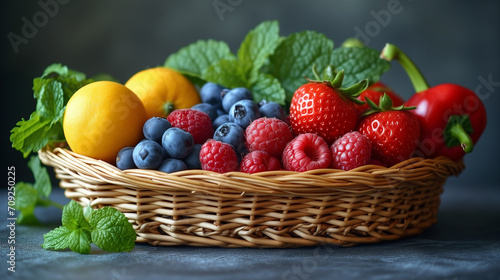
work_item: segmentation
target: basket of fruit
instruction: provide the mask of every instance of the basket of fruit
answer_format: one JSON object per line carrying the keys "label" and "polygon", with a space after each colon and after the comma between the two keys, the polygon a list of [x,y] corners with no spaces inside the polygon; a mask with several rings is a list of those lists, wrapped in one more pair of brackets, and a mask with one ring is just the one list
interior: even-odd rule
{"label": "basket of fruit", "polygon": [[[87,80],[79,73],[53,67],[45,72],[39,84],[61,83],[62,93],[71,92],[57,122],[45,122],[41,112],[39,117],[46,133],[54,133],[43,142],[25,149],[37,152],[43,164],[53,167],[67,198],[95,208],[114,207],[126,216],[136,232],[138,241],[163,246],[179,245],[233,247],[292,247],[331,244],[346,246],[392,240],[420,233],[436,222],[441,193],[448,176],[458,176],[464,168],[463,156],[476,143],[486,124],[484,107],[474,92],[459,86],[446,84],[430,88],[412,62],[395,46],[387,45],[381,53],[362,46],[344,46],[333,51],[311,48],[311,51],[328,52],[333,58],[324,63],[316,58],[306,63],[315,66],[306,72],[316,80],[290,79],[301,72],[280,70],[302,66],[288,63],[288,58],[300,64],[300,59],[293,59],[296,44],[319,44],[316,40],[327,40],[320,34],[305,31],[282,39],[276,37],[274,46],[259,46],[260,55],[247,50],[260,40],[251,41],[265,32],[276,32],[276,22],[265,22],[252,31],[245,39],[236,58],[224,57],[220,41],[200,41],[169,57],[163,67],[146,69],[133,76],[123,85],[115,82]],[[394,58],[409,72],[418,93],[406,102],[377,79]],[[197,51],[205,54],[195,67],[186,64]],[[415,108],[430,100],[436,105],[420,111]],[[365,65],[360,74],[348,67],[354,63]],[[215,59],[206,54],[211,47],[219,50]],[[23,127],[21,123],[10,140],[19,138]],[[251,58],[255,65],[250,67],[244,60]],[[353,83],[362,74],[366,79]],[[315,71],[319,66],[324,70],[319,74]],[[242,64],[247,71],[238,72]],[[474,108],[467,105],[476,100]]]}

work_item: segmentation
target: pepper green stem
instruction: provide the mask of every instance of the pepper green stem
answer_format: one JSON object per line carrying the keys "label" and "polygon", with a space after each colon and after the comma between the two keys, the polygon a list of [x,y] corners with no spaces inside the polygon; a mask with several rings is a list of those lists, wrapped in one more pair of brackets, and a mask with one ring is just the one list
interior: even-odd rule
{"label": "pepper green stem", "polygon": [[469,117],[466,115],[451,115],[443,133],[446,145],[449,148],[459,145],[463,148],[464,152],[468,153],[472,152],[473,148],[473,142],[470,136],[473,132],[472,126]]}
{"label": "pepper green stem", "polygon": [[468,153],[472,152],[473,148],[473,142],[469,134],[464,130],[463,126],[459,124],[452,125],[449,131],[451,135],[459,141],[462,148],[463,148],[464,152]]}
{"label": "pepper green stem", "polygon": [[428,89],[429,86],[423,75],[414,62],[400,49],[397,46],[387,43],[383,49],[380,56],[383,59],[390,61],[395,60],[399,62],[406,72],[410,79],[416,92],[421,92]]}

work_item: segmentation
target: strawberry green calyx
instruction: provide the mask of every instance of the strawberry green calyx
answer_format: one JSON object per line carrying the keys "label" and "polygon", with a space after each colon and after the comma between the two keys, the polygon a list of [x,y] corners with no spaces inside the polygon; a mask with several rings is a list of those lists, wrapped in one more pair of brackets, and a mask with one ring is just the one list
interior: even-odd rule
{"label": "strawberry green calyx", "polygon": [[391,99],[387,93],[383,93],[385,94],[380,98],[380,101],[378,105],[368,98],[365,98],[365,99],[367,103],[370,107],[370,109],[366,111],[363,115],[365,116],[379,112],[390,111],[399,111],[412,110],[418,108],[415,106],[407,107],[403,105],[395,107],[394,108],[393,103]]}
{"label": "strawberry green calyx", "polygon": [[309,82],[316,83],[323,83],[333,88],[338,92],[344,97],[357,104],[362,105],[366,103],[356,98],[367,88],[369,83],[367,79],[358,82],[346,88],[342,88],[342,84],[344,79],[344,70],[336,71],[332,65],[328,65],[322,73],[321,78],[317,71],[315,66],[313,66],[312,70],[316,80],[311,80],[306,78]]}

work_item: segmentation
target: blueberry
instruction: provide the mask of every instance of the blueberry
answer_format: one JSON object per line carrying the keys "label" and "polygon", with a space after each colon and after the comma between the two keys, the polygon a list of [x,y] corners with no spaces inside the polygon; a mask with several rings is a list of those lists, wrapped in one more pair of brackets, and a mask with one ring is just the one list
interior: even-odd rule
{"label": "blueberry", "polygon": [[117,155],[116,161],[116,165],[119,169],[123,170],[128,169],[137,168],[133,160],[133,153],[134,147],[125,147],[120,150]]}
{"label": "blueberry", "polygon": [[135,164],[138,168],[145,169],[157,169],[161,163],[163,159],[162,147],[155,141],[146,139],[137,144],[133,150],[133,160]]}
{"label": "blueberry", "polygon": [[171,127],[171,125],[169,121],[165,118],[157,117],[152,117],[146,121],[143,127],[143,133],[146,139],[155,141],[159,143],[161,143],[161,139],[163,134],[167,129]]}
{"label": "blueberry", "polygon": [[285,116],[284,110],[282,106],[279,104],[275,102],[266,102],[264,101],[259,104],[260,105],[259,110],[262,117],[272,118],[276,118],[282,120],[284,120]]}
{"label": "blueberry", "polygon": [[212,121],[216,119],[218,115],[216,106],[208,103],[199,103],[195,105],[190,108],[193,109],[201,111],[205,113],[209,116]]}
{"label": "blueberry", "polygon": [[159,171],[168,172],[166,173],[171,173],[184,170],[187,170],[187,166],[186,165],[183,161],[178,159],[168,158],[163,161],[158,168]]}
{"label": "blueberry", "polygon": [[199,156],[202,145],[200,144],[195,144],[190,154],[181,160],[186,164],[186,165],[188,169],[201,169],[201,164]]}
{"label": "blueberry", "polygon": [[176,127],[168,128],[163,135],[162,140],[162,145],[165,149],[169,157],[179,159],[186,157],[192,151],[194,144],[193,136],[189,133],[181,129]]}
{"label": "blueberry", "polygon": [[231,121],[228,114],[222,114],[224,115],[219,115],[213,122],[213,127],[215,131],[220,125],[221,125],[228,122],[232,122]]}
{"label": "blueberry", "polygon": [[258,106],[254,101],[248,100],[240,100],[234,104],[231,108],[229,113],[230,121],[239,125],[244,129],[254,120],[260,117],[260,114]]}
{"label": "blueberry", "polygon": [[222,97],[222,93],[226,88],[222,86],[215,83],[209,82],[207,82],[201,87],[200,92],[200,96],[203,103],[208,103],[216,106],[217,107],[221,107]]}
{"label": "blueberry", "polygon": [[242,87],[238,87],[228,91],[228,92],[223,95],[222,101],[222,105],[223,109],[227,112],[229,112],[232,105],[241,100],[253,100],[252,95],[252,94],[249,89]]}
{"label": "blueberry", "polygon": [[245,147],[245,135],[244,137],[245,132],[243,128],[237,124],[229,122],[230,123],[225,123],[218,127],[219,128],[215,131],[213,139],[219,141],[230,144],[233,148],[237,154],[242,152]]}

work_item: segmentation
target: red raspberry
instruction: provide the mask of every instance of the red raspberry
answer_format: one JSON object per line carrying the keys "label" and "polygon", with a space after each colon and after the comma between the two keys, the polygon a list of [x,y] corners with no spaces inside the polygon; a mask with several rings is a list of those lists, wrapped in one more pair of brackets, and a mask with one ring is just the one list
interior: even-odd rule
{"label": "red raspberry", "polygon": [[345,170],[350,170],[355,168],[369,163],[371,159],[371,145],[368,138],[364,135],[356,131],[352,131],[345,134],[334,142],[330,148],[332,154],[332,158],[331,167],[333,168]]}
{"label": "red raspberry", "polygon": [[220,173],[224,173],[237,170],[238,165],[238,161],[237,156],[233,148],[229,144],[214,140],[210,139],[203,144],[200,151],[200,159],[201,165],[203,170],[207,170],[216,172]]}
{"label": "red raspberry", "polygon": [[288,143],[283,152],[283,164],[286,170],[297,171],[301,172],[314,169],[328,168],[331,160],[331,154],[328,145],[323,138],[315,134],[309,133],[305,133],[298,136]]}
{"label": "red raspberry", "polygon": [[261,150],[267,152],[276,157],[280,158],[287,143],[293,139],[293,135],[289,126],[282,120],[275,118],[267,118],[263,117],[255,120],[247,127],[245,132],[246,144],[249,151]]}
{"label": "red raspberry", "polygon": [[282,168],[280,160],[273,156],[267,152],[263,151],[253,151],[247,154],[246,154],[241,163],[240,168],[240,172],[245,172],[250,174],[260,172],[266,171],[279,170]]}
{"label": "red raspberry", "polygon": [[193,109],[180,109],[172,111],[167,117],[167,119],[171,124],[172,126],[180,128],[188,132],[192,135],[195,144],[203,144],[208,139],[213,137],[214,132],[211,119],[206,113]]}

